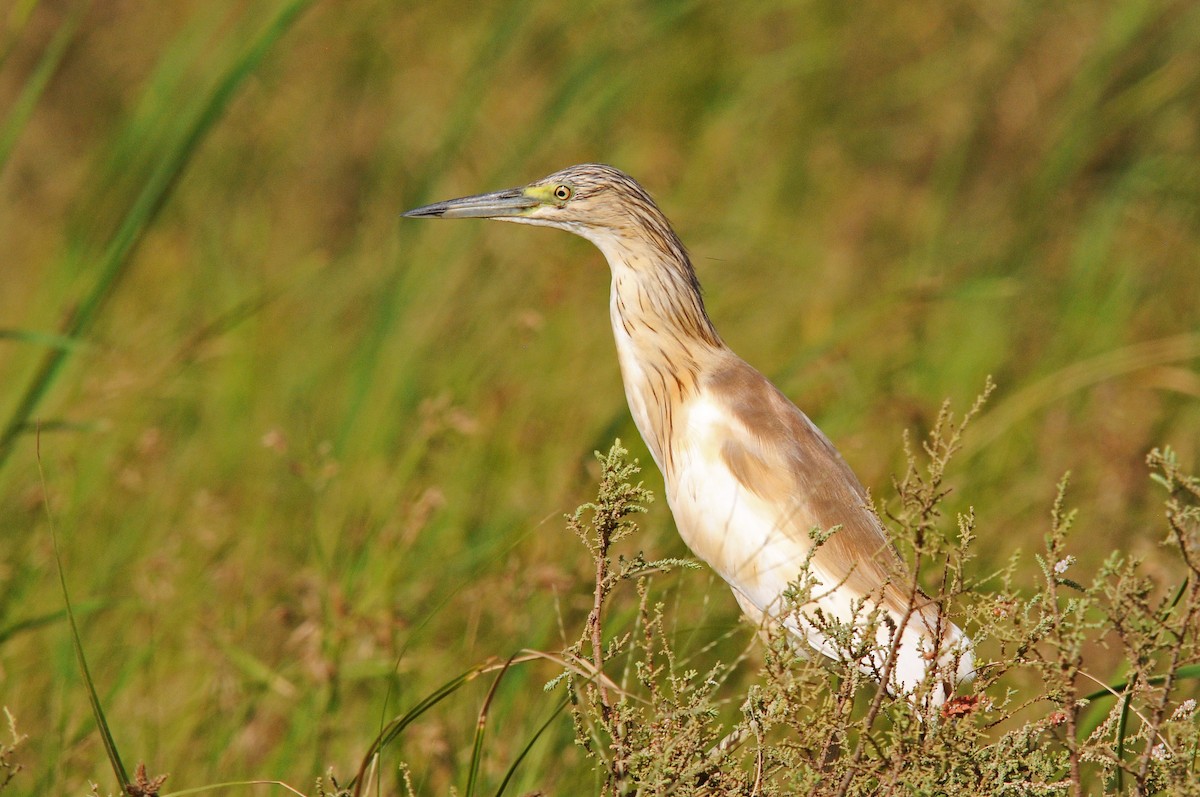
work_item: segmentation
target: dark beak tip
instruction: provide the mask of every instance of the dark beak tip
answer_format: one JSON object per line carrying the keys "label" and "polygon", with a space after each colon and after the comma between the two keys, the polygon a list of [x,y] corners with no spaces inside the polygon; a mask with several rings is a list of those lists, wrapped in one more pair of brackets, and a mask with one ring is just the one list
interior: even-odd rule
{"label": "dark beak tip", "polygon": [[444,210],[439,208],[423,207],[412,209],[402,213],[400,217],[407,218],[435,218],[443,216]]}

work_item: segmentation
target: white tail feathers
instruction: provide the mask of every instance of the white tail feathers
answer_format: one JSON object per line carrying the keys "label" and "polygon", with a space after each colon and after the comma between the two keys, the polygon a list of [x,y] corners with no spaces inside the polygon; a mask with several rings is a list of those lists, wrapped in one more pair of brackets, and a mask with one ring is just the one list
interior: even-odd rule
{"label": "white tail feathers", "polygon": [[[889,693],[906,698],[916,709],[926,705],[937,709],[953,696],[956,687],[971,680],[976,672],[972,641],[961,629],[931,607],[913,610],[903,631],[897,631],[902,617],[870,605],[850,614],[844,606],[831,606],[827,601],[819,599],[803,608],[776,615],[776,627],[781,625],[789,631],[798,653],[806,656],[811,650],[833,660],[851,662],[862,672],[876,681],[885,682]],[[735,589],[735,596],[749,618],[766,630],[764,614]],[[875,628],[875,643],[863,656],[863,631]],[[889,665],[894,647],[894,660]]]}
{"label": "white tail feathers", "polygon": [[[915,705],[919,703],[923,685],[928,687],[928,702],[935,707],[941,706],[952,696],[957,685],[974,677],[974,656],[971,640],[957,626],[942,618],[942,635],[940,643],[935,645],[936,631],[914,615],[900,640],[894,665],[888,684],[890,693],[906,696]],[[891,630],[886,633],[881,652],[886,654],[891,645]]]}

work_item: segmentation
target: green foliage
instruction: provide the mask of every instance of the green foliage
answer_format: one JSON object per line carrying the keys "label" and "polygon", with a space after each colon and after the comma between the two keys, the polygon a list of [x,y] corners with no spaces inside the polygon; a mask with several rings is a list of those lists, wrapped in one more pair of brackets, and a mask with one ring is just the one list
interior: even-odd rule
{"label": "green foliage", "polygon": [[[370,786],[384,793],[591,794],[599,787],[586,749],[576,743],[561,700],[596,678],[590,639],[565,658],[595,606],[595,566],[557,522],[601,477],[585,454],[620,436],[635,457],[649,461],[628,417],[605,313],[607,278],[601,258],[583,241],[495,224],[399,224],[397,214],[427,200],[522,183],[575,161],[606,160],[637,176],[660,202],[694,255],[707,303],[725,339],[794,398],[879,496],[908,473],[896,430],[911,428],[924,438],[947,394],[959,405],[987,373],[1000,387],[973,424],[921,545],[905,542],[923,584],[984,632],[998,603],[980,598],[1012,591],[1027,635],[1059,622],[1066,648],[1030,643],[1024,661],[986,688],[1015,717],[987,730],[988,768],[1029,761],[999,744],[1070,703],[1087,781],[1134,788],[1170,660],[1128,657],[1168,633],[1147,619],[1156,607],[1183,622],[1188,591],[1176,546],[1159,546],[1159,488],[1143,478],[1146,451],[1169,441],[1187,473],[1200,458],[1195,264],[1200,261],[1200,8],[1190,0],[1097,0],[1097,3],[0,3],[0,696],[25,735],[6,794],[97,794],[119,791],[79,668],[75,642],[84,652],[112,743],[129,765],[169,773],[168,790],[301,792],[332,767],[346,785],[367,758]],[[766,729],[728,752],[732,779],[755,771],[751,748],[825,742],[793,733],[768,697],[801,676],[782,650],[769,666],[726,589],[708,569],[630,572],[605,598],[603,646],[652,626],[662,705],[710,693],[712,708],[674,721],[679,735],[695,739],[747,723],[743,701]],[[610,547],[610,574],[687,556],[662,501],[637,516],[646,533]],[[1069,469],[1074,507],[1058,621],[1035,550],[1050,570],[1062,560],[1044,546],[1053,485]],[[796,697],[852,693],[861,720],[876,694],[856,675],[798,680]],[[1064,723],[1004,742],[1070,771]],[[611,708],[646,685],[629,656],[604,657]],[[1077,649],[1085,664],[1071,689],[1053,680],[1055,701],[1021,707]],[[919,523],[924,494],[880,504],[884,517]],[[63,576],[74,599],[73,636],[60,589],[48,518],[55,518]],[[988,660],[1014,654],[1026,638],[980,640]],[[1177,702],[1196,681],[1195,664],[1182,664],[1170,693]],[[1129,767],[1088,760],[1092,733]],[[603,724],[585,722],[598,758],[611,760]],[[1144,603],[1097,641],[1106,611]],[[576,688],[543,694],[540,687],[569,668]],[[907,721],[882,704],[876,725]]]}

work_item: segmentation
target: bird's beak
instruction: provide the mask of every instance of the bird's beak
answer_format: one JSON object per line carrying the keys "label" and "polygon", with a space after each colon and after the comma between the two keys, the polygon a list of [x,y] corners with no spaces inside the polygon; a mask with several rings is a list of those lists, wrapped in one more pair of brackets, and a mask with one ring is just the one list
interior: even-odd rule
{"label": "bird's beak", "polygon": [[540,204],[539,199],[526,195],[523,188],[515,188],[490,193],[443,201],[416,208],[403,213],[403,217],[420,218],[510,218],[522,215],[522,211],[535,207]]}

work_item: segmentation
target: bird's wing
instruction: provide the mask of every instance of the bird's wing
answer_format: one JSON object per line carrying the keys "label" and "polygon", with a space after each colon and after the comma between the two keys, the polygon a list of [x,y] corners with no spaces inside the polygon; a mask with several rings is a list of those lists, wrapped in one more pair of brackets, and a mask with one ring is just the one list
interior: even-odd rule
{"label": "bird's wing", "polygon": [[908,602],[905,568],[868,505],[868,493],[826,436],[790,401],[761,374],[733,355],[709,372],[702,387],[711,400],[723,406],[730,421],[721,437],[720,457],[735,481],[774,511],[772,534],[785,535],[800,550],[810,550],[812,528],[839,530],[813,554],[812,567],[834,583],[825,584],[858,597],[872,596],[898,617],[906,613]]}

